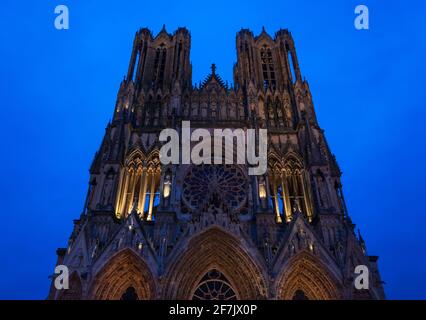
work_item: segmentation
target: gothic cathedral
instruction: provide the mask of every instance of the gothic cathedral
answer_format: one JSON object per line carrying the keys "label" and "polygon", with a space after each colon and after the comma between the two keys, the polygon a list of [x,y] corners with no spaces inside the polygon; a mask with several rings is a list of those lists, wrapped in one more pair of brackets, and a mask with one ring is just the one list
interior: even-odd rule
{"label": "gothic cathedral", "polygon": [[[90,180],[84,209],[79,219],[74,220],[74,227],[67,246],[57,250],[57,265],[66,265],[69,270],[69,290],[56,290],[52,280],[49,299],[213,299],[221,300],[246,299],[384,299],[385,295],[377,266],[377,257],[368,255],[362,237],[354,232],[355,227],[347,213],[340,180],[341,172],[317,121],[308,83],[302,77],[292,36],[287,30],[278,30],[273,38],[263,30],[257,37],[248,29],[240,30],[236,37],[237,61],[233,71],[234,83],[230,86],[222,80],[213,64],[211,72],[200,85],[193,85],[190,57],[191,38],[188,29],[180,28],[171,35],[164,28],[155,37],[146,27],[136,33],[127,75],[120,86],[112,120],[107,126],[103,140],[90,168]],[[181,131],[182,121],[190,121],[193,128],[267,129],[267,170],[264,175],[252,176],[247,174],[247,166],[238,164],[214,165],[177,164],[163,165],[160,160],[159,132],[166,127]],[[367,266],[369,271],[369,289],[357,290],[354,285],[355,269],[359,265]]]}

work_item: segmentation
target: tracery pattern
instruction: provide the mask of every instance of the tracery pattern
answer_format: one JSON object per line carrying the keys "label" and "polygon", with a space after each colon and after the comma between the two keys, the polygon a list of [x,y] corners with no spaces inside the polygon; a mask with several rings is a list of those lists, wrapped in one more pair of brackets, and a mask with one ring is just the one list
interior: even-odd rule
{"label": "tracery pattern", "polygon": [[192,300],[237,300],[236,293],[227,280],[224,275],[217,270],[214,269],[210,271],[203,277],[193,295]]}
{"label": "tracery pattern", "polygon": [[183,183],[183,199],[186,205],[192,210],[202,209],[203,205],[207,202],[219,197],[225,205],[233,211],[238,211],[245,204],[246,200],[247,180],[242,172],[237,166],[229,165],[201,165],[197,166],[193,166],[186,176]]}

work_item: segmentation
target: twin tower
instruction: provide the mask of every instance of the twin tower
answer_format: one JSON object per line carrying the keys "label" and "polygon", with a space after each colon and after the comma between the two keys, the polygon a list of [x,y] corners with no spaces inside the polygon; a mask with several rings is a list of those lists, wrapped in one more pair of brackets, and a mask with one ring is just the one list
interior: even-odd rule
{"label": "twin tower", "polygon": [[[384,299],[384,293],[377,266],[377,257],[368,255],[362,238],[354,232],[354,225],[348,215],[340,181],[341,172],[318,124],[308,83],[302,78],[292,36],[287,30],[278,30],[273,38],[264,30],[257,36],[247,29],[239,31],[236,38],[237,60],[233,70],[234,82],[231,86],[222,80],[213,64],[211,72],[197,87],[193,85],[190,57],[191,36],[187,29],[181,28],[171,35],[164,28],[155,36],[146,28],[136,33],[127,75],[120,86],[112,120],[107,126],[103,140],[90,168],[90,178],[84,209],[74,225],[67,247],[58,249],[57,265],[65,265],[69,271],[69,289],[57,289],[52,281],[49,299],[199,299],[203,300],[262,299]],[[160,160],[160,131],[166,128],[181,130],[182,121],[190,121],[192,128],[203,128],[211,131],[218,128],[246,129],[267,129],[267,171],[264,175],[250,176],[246,165],[238,164],[215,165],[175,164],[164,165]],[[368,269],[368,288],[358,289],[354,286],[355,268],[360,265]]]}

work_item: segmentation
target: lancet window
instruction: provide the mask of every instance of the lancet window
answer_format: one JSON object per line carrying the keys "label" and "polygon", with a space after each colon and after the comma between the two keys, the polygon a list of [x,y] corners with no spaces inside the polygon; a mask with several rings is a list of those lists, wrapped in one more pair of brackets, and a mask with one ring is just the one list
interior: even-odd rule
{"label": "lancet window", "polygon": [[271,173],[270,182],[271,198],[273,207],[277,217],[277,221],[281,223],[283,216],[287,222],[291,221],[293,214],[297,212],[300,212],[307,216],[310,221],[312,218],[311,199],[310,194],[309,179],[307,173],[297,159],[291,157],[287,159],[283,166],[276,164],[273,168],[269,169]]}
{"label": "lancet window", "polygon": [[143,218],[147,220],[153,220],[156,209],[159,204],[160,195],[159,190],[161,174],[161,167],[158,159],[158,155],[154,155],[146,159],[143,155],[136,152],[127,162],[125,166],[122,170],[121,177],[116,205],[116,216],[121,217],[126,216],[134,210]]}

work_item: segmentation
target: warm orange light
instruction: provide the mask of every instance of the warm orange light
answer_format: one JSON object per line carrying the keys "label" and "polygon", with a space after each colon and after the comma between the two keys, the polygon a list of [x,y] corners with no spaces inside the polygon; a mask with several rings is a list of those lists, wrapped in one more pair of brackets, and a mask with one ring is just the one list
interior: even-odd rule
{"label": "warm orange light", "polygon": [[260,183],[259,186],[259,197],[262,199],[266,198],[266,188],[264,183]]}
{"label": "warm orange light", "polygon": [[164,198],[168,198],[170,195],[171,188],[171,184],[170,181],[165,181],[164,184],[163,190],[163,194]]}

